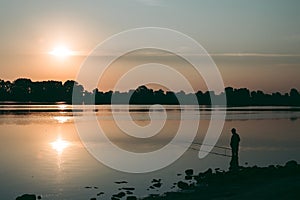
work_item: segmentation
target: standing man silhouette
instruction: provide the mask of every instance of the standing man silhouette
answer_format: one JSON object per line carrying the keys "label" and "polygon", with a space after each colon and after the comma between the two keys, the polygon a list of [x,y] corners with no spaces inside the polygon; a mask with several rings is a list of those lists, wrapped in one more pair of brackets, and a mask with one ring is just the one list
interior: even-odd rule
{"label": "standing man silhouette", "polygon": [[239,164],[238,163],[238,156],[239,146],[240,138],[238,134],[237,133],[235,128],[232,128],[231,133],[232,131],[232,134],[230,144],[232,152],[232,158],[230,164],[230,169],[233,170],[238,169]]}

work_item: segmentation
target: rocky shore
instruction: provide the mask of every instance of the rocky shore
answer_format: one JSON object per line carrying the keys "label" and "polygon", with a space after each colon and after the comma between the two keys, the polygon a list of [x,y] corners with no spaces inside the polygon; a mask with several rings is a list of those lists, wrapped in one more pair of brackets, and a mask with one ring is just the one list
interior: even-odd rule
{"label": "rocky shore", "polygon": [[[174,184],[173,188],[178,188],[177,192],[167,192],[161,195],[150,195],[146,197],[140,198],[133,195],[134,188],[126,188],[118,194],[113,195],[110,199],[115,200],[123,199],[132,200],[138,199],[145,200],[187,200],[210,199],[218,200],[253,199],[300,199],[300,165],[295,161],[288,161],[284,166],[276,165],[271,165],[267,167],[259,167],[255,166],[249,167],[239,167],[239,169],[232,171],[223,171],[219,169],[214,170],[210,169],[206,171],[195,174],[193,169],[186,169],[184,179]],[[42,195],[29,194],[25,194],[16,198],[16,200],[31,200],[42,199]],[[161,179],[152,179],[153,187],[161,187]],[[97,197],[87,199],[93,200],[102,199],[101,195],[97,195]]]}
{"label": "rocky shore", "polygon": [[[271,165],[267,167],[259,167],[255,166],[251,167],[240,167],[240,169],[235,171],[221,171],[217,169],[213,173],[213,170],[209,169],[205,172],[195,175],[191,175],[191,170],[187,170],[186,173],[185,180],[177,183],[177,187],[181,189],[177,192],[168,192],[159,196],[150,195],[149,197],[143,198],[143,200],[153,200],[151,199],[160,200],[180,200],[182,199],[187,200],[210,199],[219,200],[258,199],[300,199],[300,165],[295,161],[289,161],[283,166],[276,165],[278,166]],[[195,183],[189,183],[190,179],[195,180]]]}

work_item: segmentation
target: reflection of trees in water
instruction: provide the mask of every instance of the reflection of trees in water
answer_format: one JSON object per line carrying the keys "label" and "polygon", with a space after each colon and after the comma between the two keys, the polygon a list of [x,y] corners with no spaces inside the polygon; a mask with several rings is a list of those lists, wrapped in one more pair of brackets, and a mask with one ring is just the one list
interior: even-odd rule
{"label": "reflection of trees in water", "polygon": [[[33,102],[50,103],[59,102],[72,103],[72,96],[74,90],[78,96],[77,96],[75,104],[90,104],[95,100],[95,104],[110,104],[112,95],[114,95],[114,104],[127,104],[129,99],[129,104],[166,104],[175,105],[179,104],[177,97],[178,97],[182,100],[181,104],[194,104],[193,99],[193,94],[187,94],[182,91],[176,93],[171,91],[154,90],[145,86],[140,86],[135,90],[131,90],[127,92],[112,91],[104,92],[98,90],[97,88],[90,92],[85,90],[84,87],[75,81],[69,80],[65,82],[49,80],[50,81],[40,81],[34,82],[29,79],[21,78],[12,82],[8,81],[0,80],[0,101]],[[210,105],[210,97],[221,100],[226,94],[228,106],[300,106],[300,95],[296,88],[291,89],[289,93],[282,94],[278,92],[270,94],[266,94],[262,91],[250,91],[246,88],[235,89],[231,87],[227,87],[223,93],[216,94],[212,91],[207,91],[205,92],[199,91],[195,93],[196,96],[200,105]]]}
{"label": "reflection of trees in water", "polygon": [[6,117],[1,118],[0,123],[0,125],[5,124],[24,125],[35,124],[33,123],[46,124],[53,123],[53,122],[61,124],[73,122],[73,116],[72,112],[59,112],[57,111],[45,112],[42,110],[37,110],[22,112],[14,110],[13,110],[5,112],[6,111],[0,111],[0,115],[4,115]]}
{"label": "reflection of trees in water", "polygon": [[295,121],[299,118],[295,117],[292,117],[291,116],[290,121]]}

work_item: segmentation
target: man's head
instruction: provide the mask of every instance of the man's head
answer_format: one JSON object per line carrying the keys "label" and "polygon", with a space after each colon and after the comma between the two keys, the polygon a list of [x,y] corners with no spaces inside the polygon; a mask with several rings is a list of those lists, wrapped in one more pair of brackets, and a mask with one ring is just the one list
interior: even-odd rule
{"label": "man's head", "polygon": [[232,134],[235,134],[236,133],[236,129],[234,128],[231,129]]}

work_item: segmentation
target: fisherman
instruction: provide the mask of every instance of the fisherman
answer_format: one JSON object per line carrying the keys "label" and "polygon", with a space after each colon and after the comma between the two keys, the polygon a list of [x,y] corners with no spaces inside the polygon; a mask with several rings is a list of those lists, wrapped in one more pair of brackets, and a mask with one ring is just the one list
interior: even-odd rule
{"label": "fisherman", "polygon": [[233,170],[238,170],[239,166],[238,156],[239,146],[240,138],[238,134],[237,133],[235,128],[232,128],[231,133],[232,131],[232,135],[230,143],[231,148],[232,152],[232,157],[230,163],[230,170],[235,171]]}
{"label": "fisherman", "polygon": [[232,152],[232,157],[238,157],[239,146],[240,138],[238,134],[237,133],[235,128],[232,128],[231,133],[232,131],[232,135],[230,143],[231,148]]}

